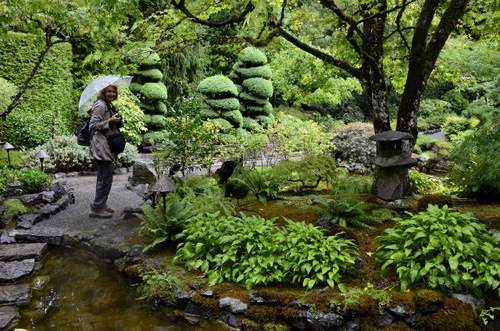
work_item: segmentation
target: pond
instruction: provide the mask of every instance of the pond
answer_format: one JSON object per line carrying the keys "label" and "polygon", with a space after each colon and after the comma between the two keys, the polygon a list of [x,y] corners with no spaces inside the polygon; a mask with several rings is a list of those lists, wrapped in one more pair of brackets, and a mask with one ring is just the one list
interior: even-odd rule
{"label": "pond", "polygon": [[190,324],[184,319],[182,311],[177,311],[168,305],[139,300],[134,283],[115,269],[114,265],[104,263],[93,256],[77,250],[65,248],[53,248],[42,261],[41,267],[34,275],[24,282],[33,285],[33,292],[29,304],[20,308],[21,320],[15,327],[30,330],[171,330],[231,330],[226,326],[218,322],[204,321],[199,321],[195,324]]}

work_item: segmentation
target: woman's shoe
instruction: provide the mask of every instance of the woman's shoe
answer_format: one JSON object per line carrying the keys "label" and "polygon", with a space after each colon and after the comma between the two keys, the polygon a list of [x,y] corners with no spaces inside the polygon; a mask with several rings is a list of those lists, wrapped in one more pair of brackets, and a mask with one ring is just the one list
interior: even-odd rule
{"label": "woman's shoe", "polygon": [[105,210],[105,209],[98,211],[91,209],[90,214],[89,212],[89,217],[92,218],[110,218],[114,215],[113,214]]}

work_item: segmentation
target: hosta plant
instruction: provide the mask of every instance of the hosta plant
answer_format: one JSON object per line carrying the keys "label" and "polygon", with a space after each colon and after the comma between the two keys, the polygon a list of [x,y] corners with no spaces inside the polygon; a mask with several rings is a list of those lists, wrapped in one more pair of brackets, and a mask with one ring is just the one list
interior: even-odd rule
{"label": "hosta plant", "polygon": [[317,284],[326,283],[332,287],[341,280],[339,272],[349,269],[354,263],[354,259],[349,252],[357,249],[350,239],[341,238],[336,235],[325,238],[322,231],[313,225],[287,220],[288,227],[279,227],[273,224],[273,220],[266,220],[257,216],[223,217],[217,213],[196,216],[195,220],[186,226],[185,230],[175,238],[183,240],[177,250],[174,262],[184,262],[188,270],[198,269],[208,275],[210,284],[216,284],[225,280],[245,286],[249,289],[258,285],[265,285],[271,283],[298,283],[310,290]]}
{"label": "hosta plant", "polygon": [[446,288],[461,292],[468,292],[480,295],[483,290],[498,290],[500,283],[500,248],[498,244],[500,236],[498,232],[487,232],[484,224],[477,223],[472,213],[462,213],[454,211],[447,206],[440,208],[434,205],[429,205],[427,211],[416,214],[408,213],[410,217],[406,219],[396,218],[397,225],[393,228],[385,230],[386,234],[380,238],[380,243],[376,257],[382,264],[382,273],[386,273],[390,270],[394,270],[399,278],[402,292],[417,283],[423,283],[432,288]]}

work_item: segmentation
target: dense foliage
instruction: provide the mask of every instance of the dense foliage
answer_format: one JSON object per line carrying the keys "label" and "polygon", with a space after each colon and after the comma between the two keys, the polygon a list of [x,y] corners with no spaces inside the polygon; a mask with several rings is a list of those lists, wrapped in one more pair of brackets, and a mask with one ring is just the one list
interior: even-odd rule
{"label": "dense foliage", "polygon": [[325,282],[332,288],[336,282],[339,286],[340,271],[345,271],[354,264],[354,258],[347,252],[356,248],[350,240],[341,238],[337,235],[324,238],[322,231],[312,225],[287,220],[288,226],[284,228],[275,226],[272,221],[253,216],[223,217],[217,214],[198,215],[177,238],[184,240],[178,247],[174,262],[184,261],[188,270],[199,269],[208,275],[211,284],[216,284],[225,280],[238,284],[244,285],[249,289],[256,286],[272,283],[299,283],[308,289]]}
{"label": "dense foliage", "polygon": [[395,270],[400,280],[401,290],[404,291],[412,286],[423,282],[431,288],[447,288],[460,292],[464,291],[477,294],[489,289],[498,289],[500,285],[500,249],[498,245],[499,232],[487,232],[484,224],[477,223],[475,217],[470,213],[464,213],[455,212],[446,206],[440,208],[431,204],[426,211],[414,215],[409,213],[410,218],[405,219],[399,218],[395,219],[397,223],[395,227],[385,230],[386,234],[380,238],[380,245],[376,255],[377,259],[383,263],[382,270],[385,274],[390,269]]}
{"label": "dense foliage", "polygon": [[500,121],[497,117],[493,122],[485,124],[471,135],[460,146],[453,150],[451,157],[453,164],[452,172],[450,177],[455,184],[463,188],[463,194],[471,196],[500,197],[500,172],[496,170],[500,168],[500,154],[498,153],[500,146],[500,131],[498,128]]}

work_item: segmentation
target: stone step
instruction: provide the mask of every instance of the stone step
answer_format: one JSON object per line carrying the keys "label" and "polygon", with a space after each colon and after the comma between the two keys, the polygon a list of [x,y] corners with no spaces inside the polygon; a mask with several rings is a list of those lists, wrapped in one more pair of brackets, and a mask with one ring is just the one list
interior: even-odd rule
{"label": "stone step", "polygon": [[30,286],[26,284],[21,284],[17,285],[8,285],[0,286],[0,305],[19,305],[27,303],[29,301],[31,290]]}
{"label": "stone step", "polygon": [[12,230],[9,234],[9,236],[15,238],[16,241],[32,242],[39,243],[46,243],[51,245],[60,246],[63,244],[64,235],[67,230],[65,229],[49,227],[38,227],[27,230],[19,230],[21,229]]}
{"label": "stone step", "polygon": [[24,260],[33,258],[37,261],[39,261],[47,251],[48,247],[47,243],[20,243],[16,244],[8,244],[0,245],[0,262],[6,262]]}
{"label": "stone step", "polygon": [[20,261],[4,262],[0,262],[0,283],[13,283],[29,275],[33,272],[35,265],[35,259],[31,258],[33,259],[28,259]]}
{"label": "stone step", "polygon": [[5,307],[0,307],[0,330],[6,330],[10,327],[18,322],[19,318],[19,312],[17,307],[7,306]]}

